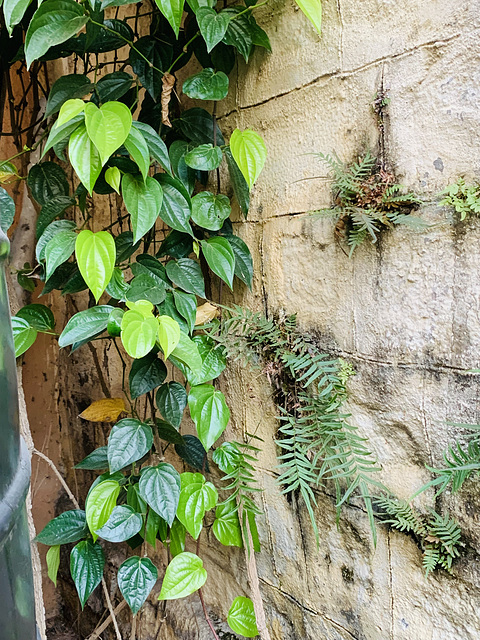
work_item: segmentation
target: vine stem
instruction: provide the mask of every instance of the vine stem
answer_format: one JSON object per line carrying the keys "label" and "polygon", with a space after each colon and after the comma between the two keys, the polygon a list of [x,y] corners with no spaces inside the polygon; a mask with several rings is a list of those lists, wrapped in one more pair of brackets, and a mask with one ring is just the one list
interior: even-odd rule
{"label": "vine stem", "polygon": [[205,603],[202,591],[201,587],[200,589],[199,587],[198,592],[199,596],[204,614],[206,621],[210,628],[215,639],[216,640],[220,640],[214,628],[211,620],[208,614]]}

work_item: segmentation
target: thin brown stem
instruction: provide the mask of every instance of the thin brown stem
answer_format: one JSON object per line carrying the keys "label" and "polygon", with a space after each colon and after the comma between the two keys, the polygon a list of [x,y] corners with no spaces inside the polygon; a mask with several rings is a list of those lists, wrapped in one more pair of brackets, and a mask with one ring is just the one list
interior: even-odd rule
{"label": "thin brown stem", "polygon": [[206,621],[211,630],[213,635],[216,640],[220,640],[214,628],[211,620],[208,614],[204,600],[203,594],[201,588],[199,588],[198,591],[202,607]]}

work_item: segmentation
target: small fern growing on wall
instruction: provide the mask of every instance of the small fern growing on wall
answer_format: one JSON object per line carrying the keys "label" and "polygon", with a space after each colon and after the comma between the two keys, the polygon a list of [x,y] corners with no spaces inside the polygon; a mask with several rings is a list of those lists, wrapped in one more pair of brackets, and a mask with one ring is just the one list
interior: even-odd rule
{"label": "small fern growing on wall", "polygon": [[463,220],[469,215],[476,215],[480,214],[480,184],[467,184],[464,179],[460,178],[457,182],[447,187],[440,195],[444,196],[440,203],[441,205],[454,207],[455,211],[460,214],[460,219]]}
{"label": "small fern growing on wall", "polygon": [[376,158],[368,150],[362,157],[350,164],[341,161],[336,154],[316,154],[321,161],[328,166],[333,181],[332,185],[333,207],[314,212],[318,215],[332,217],[336,220],[335,229],[335,237],[341,242],[347,242],[350,258],[355,249],[368,238],[374,243],[382,229],[392,227],[399,224],[406,225],[417,230],[423,229],[427,226],[423,220],[410,214],[414,209],[418,208],[420,201],[414,193],[405,191],[401,184],[396,183],[394,175],[381,168]]}

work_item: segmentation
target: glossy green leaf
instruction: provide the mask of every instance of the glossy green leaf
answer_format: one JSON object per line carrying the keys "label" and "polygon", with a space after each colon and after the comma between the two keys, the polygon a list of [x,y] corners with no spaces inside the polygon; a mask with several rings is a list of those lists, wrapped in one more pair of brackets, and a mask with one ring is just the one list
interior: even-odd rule
{"label": "glossy green leaf", "polygon": [[74,469],[95,470],[101,470],[108,469],[108,463],[107,446],[99,447],[89,454],[81,461],[75,465]]}
{"label": "glossy green leaf", "polygon": [[120,420],[112,429],[108,441],[108,457],[110,472],[114,473],[143,458],[151,448],[153,443],[153,434],[150,426],[132,418],[127,418]]}
{"label": "glossy green leaf", "polygon": [[189,383],[194,386],[206,383],[217,378],[223,372],[226,367],[226,359],[221,346],[216,343],[206,335],[195,335],[192,339],[197,346],[200,355],[202,359],[202,367],[197,371],[194,372],[186,370],[185,373]]}
{"label": "glossy green leaf", "polygon": [[44,0],[31,19],[25,38],[25,53],[27,70],[34,59],[38,59],[46,53],[49,48],[62,43],[77,33],[88,22],[88,17],[84,14],[83,7],[73,0]]}
{"label": "glossy green leaf", "polygon": [[152,276],[146,273],[141,273],[132,280],[126,294],[127,298],[132,301],[147,300],[154,304],[160,304],[166,297],[165,286],[163,282],[159,284]]}
{"label": "glossy green leaf", "polygon": [[70,99],[64,102],[60,109],[60,111],[56,123],[56,127],[61,127],[84,112],[86,103],[80,99],[76,98],[74,99]]}
{"label": "glossy green leaf", "polygon": [[322,0],[300,0],[297,4],[309,20],[313,25],[319,34],[321,34],[322,16]]}
{"label": "glossy green leaf", "polygon": [[96,534],[103,539],[113,543],[123,542],[136,535],[142,529],[143,523],[143,519],[141,515],[135,512],[133,508],[129,506],[122,505],[120,506],[115,506],[107,522],[101,528],[96,531]]}
{"label": "glossy green leaf", "polygon": [[265,163],[267,155],[267,150],[264,142],[261,136],[250,128],[243,131],[235,128],[230,139],[230,150],[234,159],[250,188],[254,185]]}
{"label": "glossy green leaf", "polygon": [[166,265],[166,271],[168,276],[172,282],[188,293],[195,294],[202,298],[205,298],[204,278],[199,263],[189,258],[182,258],[182,259],[169,261]]}
{"label": "glossy green leaf", "polygon": [[231,500],[218,506],[216,510],[216,518],[212,526],[212,532],[220,543],[226,546],[230,546],[243,547],[243,543],[242,534],[235,500]]}
{"label": "glossy green leaf", "polygon": [[59,195],[54,197],[42,207],[41,211],[37,219],[36,230],[36,235],[39,239],[50,223],[57,217],[62,214],[75,203],[75,199],[69,196],[63,195]]}
{"label": "glossy green leaf", "polygon": [[156,546],[157,534],[162,523],[167,526],[165,522],[154,510],[150,508],[148,512],[145,528],[144,537],[146,542],[147,542],[155,549]]}
{"label": "glossy green leaf", "polygon": [[238,6],[225,8],[222,12],[230,17],[230,21],[227,28],[225,35],[222,42],[227,45],[234,46],[247,63],[253,48],[255,33],[255,29],[256,23],[254,18],[244,13],[240,16],[236,15],[243,11],[243,7]]}
{"label": "glossy green leaf", "polygon": [[22,19],[32,0],[4,0],[3,5],[3,12],[6,26],[9,34],[11,37],[14,26],[18,24]]}
{"label": "glossy green leaf", "polygon": [[114,308],[109,317],[107,327],[107,331],[109,336],[118,337],[121,335],[121,323],[123,318],[124,310],[119,308]]}
{"label": "glossy green leaf", "polygon": [[154,467],[148,467],[142,470],[139,485],[140,495],[147,503],[157,513],[170,525],[171,525],[175,517],[179,500],[181,483],[179,474],[172,465],[165,463],[161,463]]}
{"label": "glossy green leaf", "polygon": [[112,276],[116,257],[116,252],[115,243],[112,235],[106,231],[102,231],[95,233],[89,230],[83,230],[78,235],[76,239],[75,250],[78,268],[88,287],[93,294],[97,303],[110,280]]}
{"label": "glossy green leaf", "polygon": [[15,205],[13,200],[6,190],[0,186],[0,228],[6,233],[12,224],[14,219],[15,213]]}
{"label": "glossy green leaf", "polygon": [[74,343],[82,341],[92,337],[103,331],[107,328],[108,320],[113,307],[109,305],[100,305],[80,312],[71,317],[59,338],[59,347],[65,347]]}
{"label": "glossy green leaf", "polygon": [[184,0],[155,0],[158,7],[170,24],[174,32],[176,37],[178,37],[181,22],[183,14]]}
{"label": "glossy green leaf", "polygon": [[191,416],[196,426],[199,439],[204,447],[208,451],[224,431],[230,418],[230,412],[226,404],[223,393],[217,390],[211,385],[204,384],[204,385],[195,386],[191,388],[188,397],[188,403]]}
{"label": "glossy green leaf", "polygon": [[84,123],[84,115],[81,114],[60,127],[55,123],[51,130],[41,156],[42,159],[48,151],[53,148],[56,150],[59,146],[63,150],[67,145],[71,135],[80,125]]}
{"label": "glossy green leaf", "polygon": [[165,174],[156,174],[155,178],[161,185],[163,190],[164,196],[160,213],[161,219],[171,228],[193,235],[189,222],[191,211],[191,201],[182,183]]}
{"label": "glossy green leaf", "polygon": [[235,470],[241,459],[241,452],[238,447],[237,443],[228,441],[223,443],[215,449],[212,456],[214,461],[224,473],[229,474]]}
{"label": "glossy green leaf", "polygon": [[224,37],[228,27],[231,17],[228,13],[219,12],[219,13],[208,7],[200,7],[196,13],[197,22],[201,33],[205,41],[209,53]]}
{"label": "glossy green leaf", "polygon": [[38,331],[43,332],[49,332],[54,331],[55,325],[55,321],[53,313],[49,308],[42,304],[34,303],[35,304],[26,305],[17,312],[16,316],[25,319],[30,325],[32,327]]}
{"label": "glossy green leaf", "polygon": [[75,222],[68,220],[58,220],[49,224],[41,236],[38,241],[35,249],[37,261],[40,262],[45,260],[45,250],[49,241],[59,233],[65,231],[71,231],[76,228]]}
{"label": "glossy green leaf", "polygon": [[146,318],[140,311],[130,310],[125,313],[122,322],[122,327],[121,338],[123,346],[129,355],[134,358],[141,358],[151,351],[156,342],[158,330],[158,320],[152,316]]}
{"label": "glossy green leaf", "polygon": [[184,438],[174,426],[169,423],[159,419],[156,419],[157,430],[160,438],[172,444],[184,444]]}
{"label": "glossy green leaf", "polygon": [[199,371],[202,365],[202,360],[198,350],[197,344],[186,334],[182,331],[180,334],[180,341],[171,354],[170,359],[177,367],[178,365],[178,361],[185,364],[194,372]]}
{"label": "glossy green leaf", "polygon": [[186,322],[182,316],[178,312],[174,303],[173,291],[167,291],[165,300],[157,307],[159,312],[163,315],[168,315],[173,318],[177,321],[181,329],[182,333],[188,334],[188,327]]}
{"label": "glossy green leaf", "polygon": [[27,183],[35,200],[44,206],[53,198],[60,195],[66,196],[69,192],[69,184],[64,170],[58,164],[48,161],[39,163],[31,167],[27,179]]}
{"label": "glossy green leaf", "polygon": [[248,638],[253,638],[257,636],[259,632],[257,627],[253,603],[248,597],[237,597],[234,600],[228,614],[227,621],[232,631]]}
{"label": "glossy green leaf", "polygon": [[104,104],[99,108],[90,102],[85,107],[85,123],[87,132],[90,139],[95,145],[99,153],[102,165],[104,165],[110,157],[125,141],[131,129],[132,121],[132,116],[129,108],[125,104],[118,102],[112,101]]}
{"label": "glossy green leaf", "polygon": [[182,89],[184,94],[193,99],[210,100],[223,100],[228,94],[229,83],[228,76],[221,71],[216,72],[210,68],[205,68],[200,72],[188,78],[184,81]]}
{"label": "glossy green leaf", "polygon": [[165,266],[156,258],[148,254],[142,254],[137,256],[136,263],[132,264],[131,267],[133,272],[136,276],[143,273],[147,274],[155,280],[159,286],[166,285],[170,286],[170,282],[166,274]]}
{"label": "glossy green leaf", "polygon": [[182,477],[182,488],[179,501],[177,513],[177,517],[192,537],[197,540],[203,526],[203,519],[206,512],[215,507],[218,499],[218,494],[212,483],[206,483],[202,474],[190,474],[202,477],[200,482],[195,481],[184,486]]}
{"label": "glossy green leaf", "polygon": [[116,300],[121,300],[123,301],[127,299],[127,295],[126,295],[129,290],[130,286],[126,281],[124,272],[119,267],[115,267],[112,274],[112,277],[106,288],[106,293]]}
{"label": "glossy green leaf", "polygon": [[45,248],[46,272],[46,280],[48,280],[58,266],[68,260],[73,253],[75,246],[77,235],[74,231],[61,231],[48,242]]}
{"label": "glossy green leaf", "polygon": [[181,423],[184,411],[187,405],[187,394],[184,387],[180,384],[176,382],[169,382],[163,384],[158,390],[156,394],[156,403],[157,407],[164,419],[179,429]]}
{"label": "glossy green leaf", "polygon": [[134,78],[129,74],[123,71],[115,71],[104,76],[97,82],[96,89],[100,102],[105,103],[109,101],[115,101],[124,96],[131,87]]}
{"label": "glossy green leaf", "polygon": [[51,546],[71,543],[76,542],[88,534],[88,529],[85,511],[81,510],[72,510],[64,512],[49,522],[40,533],[36,536],[35,541]]}
{"label": "glossy green leaf", "polygon": [[159,327],[158,330],[158,338],[160,346],[161,347],[166,360],[178,344],[180,339],[180,328],[177,322],[167,315],[163,315],[158,318]]}
{"label": "glossy green leaf", "polygon": [[197,305],[196,300],[196,295],[185,293],[177,289],[174,289],[173,294],[176,307],[178,311],[186,321],[188,325],[189,332],[192,333],[194,329],[195,325]]}
{"label": "glossy green leaf", "polygon": [[48,576],[56,587],[57,585],[57,576],[60,563],[60,545],[54,545],[48,549],[46,556],[46,560]]}
{"label": "glossy green leaf", "polygon": [[206,261],[211,270],[227,283],[232,290],[235,265],[235,255],[229,241],[223,237],[217,236],[209,239],[201,241],[202,250]]}
{"label": "glossy green leaf", "polygon": [[182,112],[180,117],[174,121],[174,126],[180,129],[184,136],[194,144],[199,145],[207,143],[220,145],[224,145],[224,139],[222,133],[217,124],[216,133],[216,140],[214,140],[214,129],[212,116],[209,112],[201,108],[195,107]]}
{"label": "glossy green leaf", "polygon": [[185,551],[185,543],[186,533],[185,528],[179,520],[175,519],[170,530],[170,542],[169,549],[171,554],[173,558]]}
{"label": "glossy green leaf", "polygon": [[175,444],[175,450],[179,457],[192,467],[199,470],[204,471],[202,470],[208,471],[209,467],[207,458],[207,454],[201,442],[196,436],[190,435],[184,435],[184,444]]}
{"label": "glossy green leaf", "polygon": [[70,136],[69,145],[69,155],[70,161],[77,175],[82,183],[91,195],[96,182],[102,170],[102,164],[100,156],[94,144],[89,137],[86,129],[85,124],[80,124]]}
{"label": "glossy green leaf", "polygon": [[132,127],[124,143],[124,145],[130,155],[137,164],[144,179],[147,177],[150,165],[150,152],[146,141],[142,133],[136,127]]}
{"label": "glossy green leaf", "polygon": [[158,574],[157,570],[150,559],[134,556],[127,559],[119,568],[117,578],[119,588],[124,598],[134,615],[139,611],[153,588],[157,580]]}
{"label": "glossy green leaf", "polygon": [[192,220],[198,225],[206,229],[216,231],[221,229],[225,220],[230,216],[231,210],[229,198],[225,195],[221,194],[215,195],[208,191],[203,191],[196,195],[192,199]]}
{"label": "glossy green leaf", "polygon": [[160,213],[164,197],[162,189],[158,181],[148,176],[145,181],[140,180],[129,174],[125,174],[122,180],[122,195],[124,199],[127,210],[130,214],[134,233],[134,242],[136,242],[146,234],[152,227],[155,223]]}
{"label": "glossy green leaf", "polygon": [[140,81],[141,84],[150,95],[153,100],[157,100],[161,92],[162,84],[162,74],[159,70],[166,71],[172,60],[172,54],[171,47],[167,47],[151,36],[144,36],[135,41],[135,48],[130,48],[129,59],[130,65]]}
{"label": "glossy green leaf", "polygon": [[249,187],[243,175],[233,157],[229,148],[227,147],[224,152],[227,160],[227,164],[229,172],[230,179],[233,189],[236,198],[242,212],[246,218],[248,214],[250,203],[250,192]]}
{"label": "glossy green leaf", "polygon": [[193,149],[185,154],[185,163],[194,170],[207,171],[213,170],[220,166],[223,156],[221,149],[210,144],[204,144],[206,145],[201,145]]}
{"label": "glossy green leaf", "polygon": [[135,360],[132,364],[129,376],[129,386],[132,400],[162,385],[167,375],[167,371],[165,365],[159,357],[155,353],[150,353],[140,359]]}
{"label": "glossy green leaf", "polygon": [[105,180],[119,195],[120,193],[121,173],[118,167],[114,166],[108,168],[105,172]]}
{"label": "glossy green leaf", "polygon": [[149,125],[143,122],[137,121],[132,122],[133,128],[138,130],[143,136],[149,148],[150,155],[167,173],[171,174],[171,166],[168,151],[166,145],[156,131]]}
{"label": "glossy green leaf", "polygon": [[99,483],[90,490],[86,502],[86,520],[94,541],[99,537],[95,532],[103,526],[108,520],[115,506],[120,490],[120,486],[118,482],[110,478]]}
{"label": "glossy green leaf", "polygon": [[161,600],[171,600],[185,597],[193,593],[205,584],[207,577],[207,573],[203,566],[202,560],[194,554],[187,552],[183,552],[173,558],[166,570],[159,598]]}
{"label": "glossy green leaf", "polygon": [[187,3],[195,14],[198,14],[199,9],[203,7],[212,8],[217,4],[217,0],[187,0]]}
{"label": "glossy green leaf", "polygon": [[80,541],[72,550],[70,558],[70,571],[76,587],[82,607],[82,609],[91,594],[101,581],[105,562],[103,551],[99,544],[94,543],[90,540]]}
{"label": "glossy green leaf", "polygon": [[139,491],[139,487],[138,483],[133,485],[129,485],[127,492],[127,504],[133,508],[136,512],[141,514],[146,515],[148,508],[147,504],[140,495]]}
{"label": "glossy green leaf", "polygon": [[249,249],[245,242],[240,237],[231,235],[232,236],[228,236],[228,241],[232,249],[235,256],[235,268],[234,272],[236,276],[250,288],[251,288],[253,276],[253,260]]}

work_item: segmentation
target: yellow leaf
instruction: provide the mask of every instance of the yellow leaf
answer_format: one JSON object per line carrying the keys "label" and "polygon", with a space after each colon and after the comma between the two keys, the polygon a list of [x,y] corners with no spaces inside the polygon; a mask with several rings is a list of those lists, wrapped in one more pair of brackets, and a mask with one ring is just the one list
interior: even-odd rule
{"label": "yellow leaf", "polygon": [[214,318],[218,315],[218,308],[208,302],[207,302],[198,307],[197,306],[195,325],[202,325],[208,322]]}
{"label": "yellow leaf", "polygon": [[126,410],[123,398],[105,398],[100,400],[95,401],[80,414],[80,417],[86,420],[94,422],[115,422],[118,418],[120,414]]}

